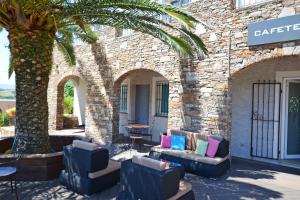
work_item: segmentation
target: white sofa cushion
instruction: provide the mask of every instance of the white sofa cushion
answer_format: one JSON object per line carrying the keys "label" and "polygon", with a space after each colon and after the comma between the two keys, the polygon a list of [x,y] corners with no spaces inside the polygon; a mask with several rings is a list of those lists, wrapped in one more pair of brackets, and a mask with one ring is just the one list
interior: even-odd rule
{"label": "white sofa cushion", "polygon": [[211,158],[206,156],[204,157],[194,153],[193,151],[183,151],[170,149],[162,148],[159,146],[152,147],[152,149],[151,150],[169,155],[186,159],[199,162],[213,165],[217,165],[220,163],[221,163],[227,159],[228,159],[228,156],[223,158],[219,157],[217,157]]}
{"label": "white sofa cushion", "polygon": [[106,169],[101,170],[96,172],[90,173],[88,173],[88,176],[90,179],[94,179],[105,175],[120,169],[121,167],[121,163],[116,161],[110,160]]}
{"label": "white sofa cushion", "polygon": [[169,164],[165,162],[163,162],[149,158],[141,156],[138,156],[134,155],[132,159],[132,162],[136,164],[151,168],[156,170],[161,171],[166,169],[169,168]]}
{"label": "white sofa cushion", "polygon": [[79,140],[73,140],[73,147],[76,148],[74,147],[90,151],[97,150],[95,149],[99,148],[99,145],[92,143],[87,142]]}

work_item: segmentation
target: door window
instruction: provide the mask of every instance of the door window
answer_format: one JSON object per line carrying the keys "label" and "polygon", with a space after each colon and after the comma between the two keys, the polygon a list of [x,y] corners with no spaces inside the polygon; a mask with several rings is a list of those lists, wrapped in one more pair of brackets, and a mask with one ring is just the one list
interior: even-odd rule
{"label": "door window", "polygon": [[289,87],[288,102],[288,120],[287,129],[288,127],[287,134],[287,155],[300,155],[300,82],[289,82],[288,87]]}

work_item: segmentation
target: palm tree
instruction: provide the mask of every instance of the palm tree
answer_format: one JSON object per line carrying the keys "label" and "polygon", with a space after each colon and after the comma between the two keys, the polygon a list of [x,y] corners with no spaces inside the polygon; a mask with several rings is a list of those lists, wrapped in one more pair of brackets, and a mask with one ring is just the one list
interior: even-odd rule
{"label": "palm tree", "polygon": [[[97,39],[89,27],[94,24],[109,26],[122,29],[131,29],[152,35],[173,48],[178,52],[180,56],[193,56],[193,52],[203,53],[207,53],[205,46],[200,38],[192,32],[195,24],[200,22],[197,19],[169,5],[161,5],[149,0],[0,0],[0,30],[4,29],[8,31],[9,35],[9,47],[11,53],[9,75],[15,72],[16,80],[16,107],[17,111],[16,122],[16,130],[17,138],[27,141],[27,148],[26,153],[44,153],[50,150],[48,131],[48,115],[47,92],[49,76],[53,62],[52,54],[55,45],[62,51],[66,60],[71,64],[75,64],[75,57],[73,47],[74,38],[80,38],[83,42],[94,43]],[[162,15],[167,15],[177,22],[176,26],[161,19]]]}

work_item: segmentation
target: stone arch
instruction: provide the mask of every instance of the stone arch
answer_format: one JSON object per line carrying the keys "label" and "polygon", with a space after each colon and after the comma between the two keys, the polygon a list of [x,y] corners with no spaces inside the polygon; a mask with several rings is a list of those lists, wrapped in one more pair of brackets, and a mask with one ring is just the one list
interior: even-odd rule
{"label": "stone arch", "polygon": [[178,76],[179,78],[179,71],[177,76],[177,71],[173,69],[172,72],[173,73],[170,73],[170,69],[164,69],[163,67],[159,66],[140,66],[138,65],[129,69],[128,68],[122,69],[121,70],[116,72],[114,76],[114,81],[115,83],[122,80],[123,79],[127,76],[136,71],[143,70],[151,72],[154,72],[164,77],[169,80],[174,80],[174,77]]}
{"label": "stone arch", "polygon": [[269,64],[267,63],[279,61],[284,59],[295,58],[299,57],[298,55],[294,55],[278,56],[274,56],[270,55],[265,57],[259,56],[255,59],[245,59],[245,61],[242,66],[234,68],[235,69],[231,75],[232,78],[238,77],[239,75],[246,72],[246,71],[250,70],[258,65],[265,64],[263,63]]}
{"label": "stone arch", "polygon": [[[114,100],[112,105],[113,107],[113,114],[112,112],[113,120],[113,134],[116,136],[119,132],[119,121],[120,93],[121,83],[129,77],[135,76],[135,74],[140,74],[159,77],[163,79],[169,83],[169,112],[167,120],[167,128],[182,128],[182,98],[179,90],[182,88],[180,81],[176,81],[176,78],[172,77],[169,73],[163,72],[162,74],[160,70],[151,69],[140,68],[136,69],[133,69],[122,72],[115,76],[113,86]],[[150,126],[152,122],[149,122]]]}
{"label": "stone arch", "polygon": [[[74,96],[77,90],[80,90],[79,86],[80,87],[84,87],[83,91],[81,91],[84,95],[86,99],[87,93],[86,88],[86,84],[80,76],[75,74],[67,74],[69,75],[65,75],[56,77],[56,80],[51,83],[50,88],[52,89],[51,94],[53,97],[51,100],[54,105],[50,110],[50,123],[49,123],[52,130],[59,130],[63,129],[63,120],[64,104],[63,106],[64,98],[64,87],[67,81],[71,80],[73,82],[74,86]],[[78,116],[78,118],[84,122],[85,119],[82,119],[82,118]],[[84,108],[82,112],[86,112]],[[85,116],[85,113],[82,115]],[[75,97],[74,100],[76,101]],[[81,95],[83,94],[78,94]],[[85,106],[85,101],[84,104]]]}

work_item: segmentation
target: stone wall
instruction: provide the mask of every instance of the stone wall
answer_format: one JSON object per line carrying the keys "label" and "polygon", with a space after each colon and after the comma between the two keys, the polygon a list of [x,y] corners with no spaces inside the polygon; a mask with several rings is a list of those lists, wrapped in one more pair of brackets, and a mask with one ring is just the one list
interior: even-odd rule
{"label": "stone wall", "polygon": [[[300,0],[277,0],[237,10],[231,0],[203,0],[201,1],[193,1],[185,10],[206,23],[208,27],[197,25],[196,33],[204,39],[209,51],[209,56],[202,60],[180,60],[173,51],[156,39],[136,32],[128,36],[116,37],[116,31],[110,27],[99,32],[99,42],[95,45],[84,45],[76,47],[77,61],[76,66],[70,68],[66,64],[59,53],[55,52],[55,64],[53,68],[49,90],[50,118],[50,127],[55,128],[55,113],[57,109],[57,86],[64,77],[75,75],[85,81],[88,89],[87,96],[88,96],[86,114],[86,133],[96,139],[106,142],[111,141],[112,135],[118,133],[118,118],[119,88],[120,84],[132,70],[141,69],[151,70],[159,73],[167,79],[170,85],[169,114],[168,124],[169,128],[184,128],[196,131],[218,134],[230,138],[231,132],[231,98],[230,91],[231,79],[242,69],[264,60],[287,55],[299,54],[300,47],[298,42],[283,43],[247,48],[247,24],[300,12]],[[230,64],[231,70],[229,71],[228,43],[230,36],[232,41]]]}

